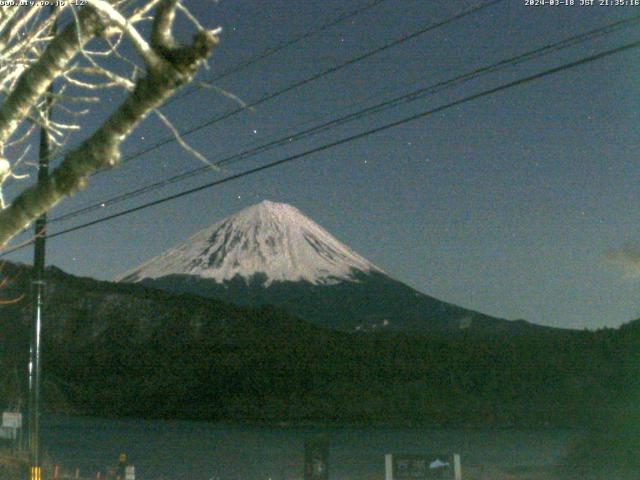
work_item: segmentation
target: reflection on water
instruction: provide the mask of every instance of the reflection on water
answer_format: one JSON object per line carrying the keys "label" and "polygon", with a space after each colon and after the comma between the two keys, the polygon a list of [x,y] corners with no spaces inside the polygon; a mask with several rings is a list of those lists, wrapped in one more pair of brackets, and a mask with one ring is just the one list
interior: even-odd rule
{"label": "reflection on water", "polygon": [[337,480],[382,480],[384,476],[384,453],[432,453],[456,452],[462,454],[463,468],[480,465],[519,466],[550,465],[563,455],[579,434],[565,431],[505,431],[491,432],[388,428],[343,428],[255,427],[222,425],[203,422],[119,420],[47,416],[43,420],[43,442],[49,457],[69,468],[79,467],[83,475],[89,476],[116,464],[119,453],[126,452],[136,468],[137,479],[202,480],[296,480],[302,478],[304,438],[324,431],[331,437],[330,478]]}

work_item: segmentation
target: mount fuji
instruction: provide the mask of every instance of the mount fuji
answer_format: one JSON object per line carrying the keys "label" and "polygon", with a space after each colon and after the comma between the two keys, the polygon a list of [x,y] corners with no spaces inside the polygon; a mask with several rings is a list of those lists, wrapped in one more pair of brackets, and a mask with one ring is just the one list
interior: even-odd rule
{"label": "mount fuji", "polygon": [[267,287],[275,282],[302,281],[315,285],[326,285],[354,279],[354,273],[384,272],[341,243],[321,227],[290,205],[265,201],[259,204],[251,206],[201,231],[176,248],[169,250],[123,276],[122,281],[139,281],[143,279],[156,279],[171,275],[190,275],[224,284],[238,276],[248,281],[258,274],[264,274],[263,286]]}
{"label": "mount fuji", "polygon": [[511,321],[495,318],[430,297],[392,278],[381,269],[343,244],[293,206],[264,200],[222,220],[196,234],[180,245],[161,254],[118,278],[119,282],[138,282],[148,286],[180,293],[189,293],[223,300],[240,305],[255,306],[269,304],[280,307],[304,319],[328,328],[349,331],[370,331],[389,330],[419,333],[448,333],[465,330],[487,333],[522,333],[543,328],[521,320]]}

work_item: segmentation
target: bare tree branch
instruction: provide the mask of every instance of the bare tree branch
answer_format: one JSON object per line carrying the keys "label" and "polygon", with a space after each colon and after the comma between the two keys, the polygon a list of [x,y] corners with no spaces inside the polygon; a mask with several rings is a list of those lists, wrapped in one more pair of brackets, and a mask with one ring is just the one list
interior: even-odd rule
{"label": "bare tree branch", "polygon": [[157,109],[154,109],[154,112],[163,123],[172,133],[181,147],[203,163],[211,167],[212,169],[219,170],[219,168],[210,162],[204,155],[194,148],[189,145],[182,137],[177,129],[170,120],[170,119]]}
{"label": "bare tree branch", "polygon": [[[53,38],[40,58],[24,72],[0,109],[0,147],[13,133],[19,124],[45,93],[49,84],[58,77],[69,79],[68,64],[74,56],[81,54],[88,41],[107,27],[116,27],[126,35],[145,60],[147,73],[133,83],[123,82],[120,75],[110,76],[108,70],[91,63],[91,67],[111,80],[117,80],[130,91],[122,103],[92,135],[67,154],[48,180],[26,189],[8,206],[0,212],[0,246],[4,245],[15,235],[37,218],[64,198],[85,187],[90,175],[98,170],[114,167],[119,161],[121,144],[147,115],[156,109],[181,86],[191,81],[199,66],[206,61],[217,41],[217,30],[209,31],[199,28],[190,45],[180,45],[175,41],[172,31],[178,0],[167,0],[152,2],[156,7],[150,43],[146,41],[127,19],[117,9],[115,4],[101,0],[88,0],[95,10],[85,9],[80,11],[77,22],[72,23]],[[67,130],[77,128],[77,123],[53,122],[46,120],[46,126],[54,134],[62,135]],[[79,86],[88,82],[77,80],[75,84]],[[137,12],[149,12],[143,9]]]}
{"label": "bare tree branch", "polygon": [[87,9],[82,11],[79,17],[79,24],[71,23],[52,40],[38,61],[23,73],[13,90],[0,107],[0,144],[6,142],[40,97],[44,95],[52,81],[62,74],[66,65],[79,51],[100,29],[100,23],[93,11]]}

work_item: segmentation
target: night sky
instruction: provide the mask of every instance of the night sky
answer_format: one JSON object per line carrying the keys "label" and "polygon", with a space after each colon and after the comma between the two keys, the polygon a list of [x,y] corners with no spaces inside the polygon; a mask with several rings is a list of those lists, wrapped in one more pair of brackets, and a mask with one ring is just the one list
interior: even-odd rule
{"label": "night sky", "polygon": [[[640,146],[640,50],[635,49],[552,75],[236,181],[49,241],[46,261],[74,274],[108,280],[186,239],[195,232],[244,207],[265,199],[293,204],[341,240],[394,277],[429,295],[495,316],[571,328],[615,327],[640,316],[640,210],[638,150]],[[457,75],[640,13],[640,6],[584,6],[527,6],[524,0],[505,1],[317,80],[184,138],[212,161]],[[218,81],[216,87],[249,102],[483,2],[455,0],[387,0],[356,16]],[[50,224],[53,232],[297,153],[616,46],[640,40],[639,24],[454,87],[428,97],[227,166],[85,216]],[[206,25],[225,29],[204,79],[228,69],[268,49],[370,3],[366,1],[200,0],[187,3]],[[143,185],[203,165],[174,143],[125,164],[120,169],[95,176],[88,189],[50,212],[55,217]],[[163,111],[183,130],[238,107],[236,101],[213,89],[201,89],[164,107]],[[152,117],[125,143],[125,156],[168,136],[168,130]],[[31,262],[30,249],[10,255],[9,260]],[[112,107],[118,99],[104,97],[105,106]],[[90,117],[86,127],[94,129],[98,118]]]}

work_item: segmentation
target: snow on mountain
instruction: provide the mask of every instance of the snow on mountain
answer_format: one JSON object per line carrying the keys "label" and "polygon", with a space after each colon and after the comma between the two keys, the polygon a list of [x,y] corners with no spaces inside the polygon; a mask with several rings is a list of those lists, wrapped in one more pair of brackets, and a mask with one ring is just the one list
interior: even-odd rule
{"label": "snow on mountain", "polygon": [[163,253],[117,279],[119,281],[135,282],[145,279],[155,279],[171,275],[192,275],[222,283],[239,276],[248,280],[256,274],[266,275],[265,286],[282,281],[305,281],[318,285],[330,285],[345,280],[356,281],[356,273],[384,272],[340,242],[325,230],[291,205],[266,201],[246,208],[199,232],[182,244]]}

